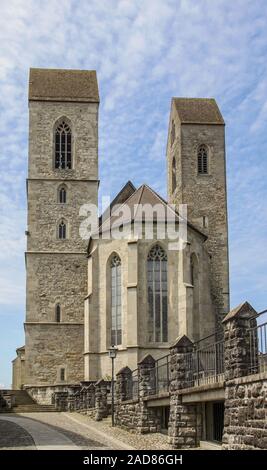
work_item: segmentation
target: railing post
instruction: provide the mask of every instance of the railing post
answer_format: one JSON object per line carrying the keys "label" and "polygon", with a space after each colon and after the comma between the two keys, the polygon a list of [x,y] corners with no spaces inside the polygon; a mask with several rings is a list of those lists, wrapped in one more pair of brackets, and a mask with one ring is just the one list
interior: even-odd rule
{"label": "railing post", "polygon": [[[225,343],[225,381],[248,375],[250,372],[254,351],[252,351],[250,333],[251,335],[251,328],[256,328],[257,324],[255,317],[257,313],[248,302],[245,302],[229,312],[222,322],[224,325],[225,331],[224,335]],[[256,357],[255,367],[258,368],[258,357]],[[257,346],[257,341],[255,346]]]}
{"label": "railing post", "polygon": [[155,388],[158,386],[155,384],[156,378],[156,372],[155,368],[156,362],[154,358],[148,353],[138,364],[139,378],[139,392],[141,399],[147,396],[155,393]]}
{"label": "railing post", "polygon": [[129,384],[131,381],[132,377],[132,373],[131,369],[127,366],[120,369],[120,370],[116,375],[116,395],[117,403],[119,403],[129,399]]}
{"label": "railing post", "polygon": [[[191,372],[188,367],[188,356],[192,355],[194,347],[192,342],[185,336],[181,336],[170,349],[170,412],[168,432],[168,440],[173,448],[190,448],[198,446],[199,438],[198,433],[197,408],[194,404],[186,405],[182,403],[181,389],[188,387],[188,381]],[[198,354],[196,358],[198,362]]]}

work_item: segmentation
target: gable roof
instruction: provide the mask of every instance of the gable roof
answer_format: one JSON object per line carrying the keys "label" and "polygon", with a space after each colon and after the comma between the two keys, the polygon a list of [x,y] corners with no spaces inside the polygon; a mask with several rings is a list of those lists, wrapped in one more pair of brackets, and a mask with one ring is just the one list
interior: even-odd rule
{"label": "gable roof", "polygon": [[99,102],[99,96],[96,71],[92,70],[81,70],[59,69],[31,68],[29,78],[29,101],[55,101],[88,102]]}
{"label": "gable roof", "polygon": [[214,98],[175,98],[175,96],[172,100],[176,108],[181,123],[210,124],[217,124],[224,125],[224,121],[218,106]]}
{"label": "gable roof", "polygon": [[101,226],[102,222],[103,221],[108,217],[109,213],[111,213],[113,207],[118,204],[123,204],[136,190],[136,189],[132,182],[129,180],[123,187],[115,197],[107,208],[99,218],[99,226]]}
{"label": "gable roof", "polygon": [[[180,217],[177,211],[176,211],[160,196],[151,188],[147,185],[143,184],[124,202],[111,213],[110,217],[105,219],[99,229],[99,234],[110,230],[110,227],[114,228],[129,224],[135,221],[141,222],[144,221],[144,213],[142,210],[147,203],[153,207],[159,204],[162,208],[162,214],[155,218],[155,213],[146,215],[146,221],[151,222],[157,221],[164,223],[168,221],[172,221],[179,222]],[[207,236],[189,222],[187,222],[187,225],[200,234],[206,240]],[[122,208],[127,205],[127,214],[122,214]]]}

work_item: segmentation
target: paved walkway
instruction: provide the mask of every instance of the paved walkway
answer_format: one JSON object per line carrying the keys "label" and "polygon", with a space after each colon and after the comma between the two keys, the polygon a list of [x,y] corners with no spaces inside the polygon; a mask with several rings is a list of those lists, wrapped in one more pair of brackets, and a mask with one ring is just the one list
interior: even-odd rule
{"label": "paved walkway", "polygon": [[51,412],[47,413],[38,412],[40,413],[6,414],[0,414],[0,449],[20,449],[51,450],[61,449],[64,450],[75,450],[84,449],[88,450],[105,449],[134,449],[130,445],[105,432],[95,428],[95,422],[91,421],[87,418],[84,421],[76,414]]}

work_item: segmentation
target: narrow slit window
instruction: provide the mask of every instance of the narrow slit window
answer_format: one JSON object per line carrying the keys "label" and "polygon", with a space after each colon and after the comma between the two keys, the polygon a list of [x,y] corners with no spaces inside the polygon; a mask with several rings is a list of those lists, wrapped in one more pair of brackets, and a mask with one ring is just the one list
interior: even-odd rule
{"label": "narrow slit window", "polygon": [[172,163],[172,192],[174,192],[176,188],[177,184],[176,175],[176,160],[177,159],[173,158]]}
{"label": "narrow slit window", "polygon": [[60,381],[65,381],[65,370],[66,369],[62,368],[60,370]]}
{"label": "narrow slit window", "polygon": [[59,323],[61,322],[61,308],[60,304],[57,304],[56,307],[55,315],[56,317],[56,322]]}
{"label": "narrow slit window", "polygon": [[67,193],[66,188],[65,186],[61,186],[58,191],[58,202],[62,204],[65,204],[67,201]]}
{"label": "narrow slit window", "polygon": [[61,220],[58,227],[58,235],[59,239],[66,239],[67,230],[65,221],[63,220]]}

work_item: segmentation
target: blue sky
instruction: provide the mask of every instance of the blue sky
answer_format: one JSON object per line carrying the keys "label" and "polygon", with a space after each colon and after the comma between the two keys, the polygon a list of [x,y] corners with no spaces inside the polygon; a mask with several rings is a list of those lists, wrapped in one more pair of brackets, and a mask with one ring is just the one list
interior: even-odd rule
{"label": "blue sky", "polygon": [[0,121],[1,170],[0,184],[0,385],[9,386],[11,382],[11,361],[15,356],[15,348],[24,344],[23,322],[25,311],[25,275],[24,262],[26,214],[25,181],[27,169],[27,151],[28,125],[27,92],[29,67],[80,68],[97,70],[101,98],[100,115],[100,142],[99,155],[101,184],[99,193],[114,195],[129,178],[137,185],[146,182],[165,197],[166,193],[166,169],[165,154],[169,108],[172,96],[215,97],[220,107],[226,122],[231,289],[231,306],[248,299],[258,311],[267,307],[266,287],[267,283],[267,165],[266,161],[267,137],[267,2],[263,0],[104,0],[46,0],[2,0],[0,26]]}

